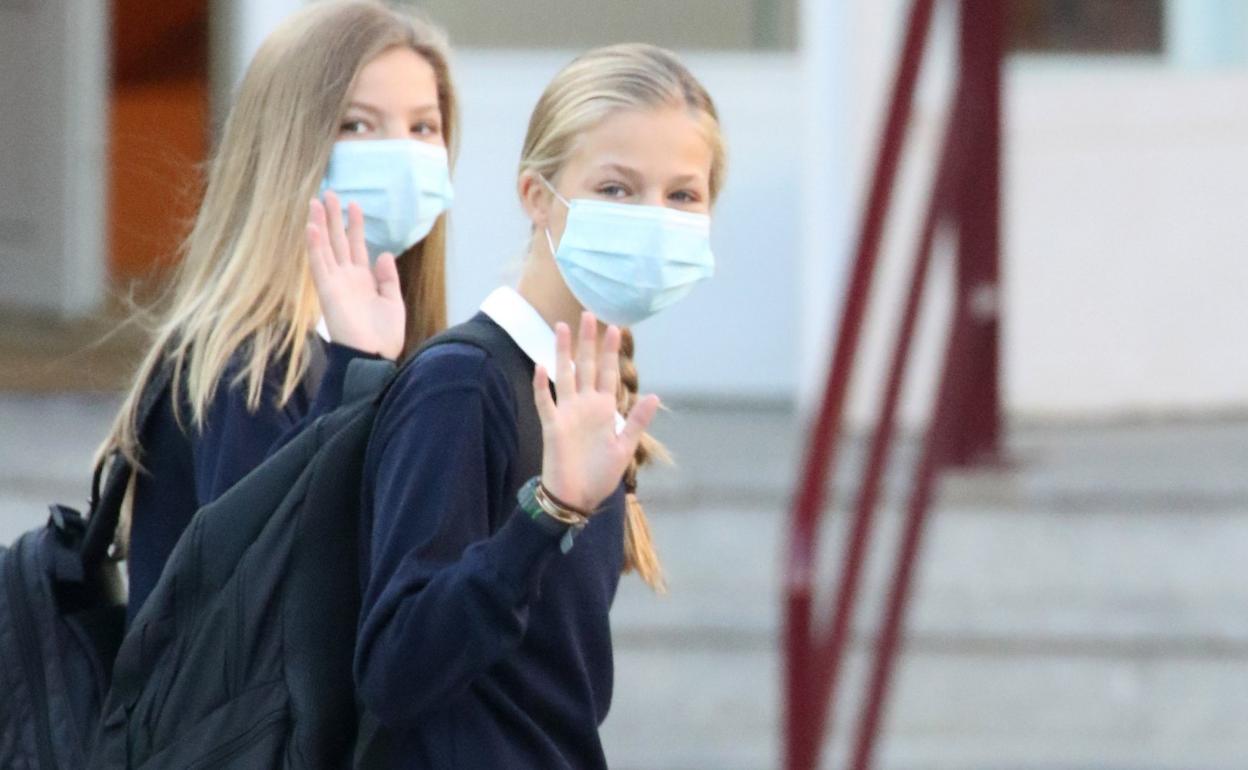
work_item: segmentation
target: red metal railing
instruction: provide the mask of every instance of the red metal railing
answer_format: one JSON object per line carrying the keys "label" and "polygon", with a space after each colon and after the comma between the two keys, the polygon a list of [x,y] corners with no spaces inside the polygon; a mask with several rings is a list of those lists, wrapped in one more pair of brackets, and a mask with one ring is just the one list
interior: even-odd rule
{"label": "red metal railing", "polygon": [[975,463],[995,456],[999,440],[997,283],[999,251],[1000,78],[1004,13],[999,0],[960,0],[960,64],[954,103],[918,245],[887,380],[845,544],[830,627],[816,629],[813,614],[816,543],[841,429],[844,404],[859,345],[860,335],[934,7],[934,0],[914,0],[910,9],[903,46],[823,398],[795,499],[786,573],[785,640],[785,765],[788,770],[814,770],[819,762],[825,731],[832,724],[839,680],[894,429],[937,227],[947,225],[959,235],[957,294],[943,372],[925,442],[916,469],[897,559],[852,748],[851,768],[870,768],[937,471],[950,465]]}

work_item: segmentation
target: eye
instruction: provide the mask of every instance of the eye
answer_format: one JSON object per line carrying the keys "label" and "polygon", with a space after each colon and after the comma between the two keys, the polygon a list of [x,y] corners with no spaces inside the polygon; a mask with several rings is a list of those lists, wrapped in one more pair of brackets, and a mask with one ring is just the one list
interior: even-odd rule
{"label": "eye", "polygon": [[372,128],[366,121],[359,119],[348,119],[341,124],[339,130],[339,135],[363,135],[370,132]]}
{"label": "eye", "polygon": [[628,197],[632,194],[624,185],[613,182],[609,182],[601,185],[596,188],[596,193],[602,197],[611,198],[623,198]]}
{"label": "eye", "polygon": [[668,199],[674,202],[682,204],[697,204],[700,200],[700,196],[695,192],[691,190],[680,190],[670,194]]}
{"label": "eye", "polygon": [[412,125],[410,130],[413,135],[420,136],[437,136],[441,134],[441,127],[437,122],[429,121],[421,121]]}

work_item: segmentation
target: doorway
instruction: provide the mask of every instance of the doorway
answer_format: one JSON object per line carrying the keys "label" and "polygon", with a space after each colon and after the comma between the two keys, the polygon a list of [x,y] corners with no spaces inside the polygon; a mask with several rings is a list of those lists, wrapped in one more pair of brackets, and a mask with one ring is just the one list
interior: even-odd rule
{"label": "doorway", "polygon": [[188,230],[200,198],[200,167],[208,153],[209,113],[209,0],[113,0],[111,7],[111,62],[113,75],[110,88],[108,258],[110,280],[121,287],[137,279],[159,275],[176,261],[178,246]]}

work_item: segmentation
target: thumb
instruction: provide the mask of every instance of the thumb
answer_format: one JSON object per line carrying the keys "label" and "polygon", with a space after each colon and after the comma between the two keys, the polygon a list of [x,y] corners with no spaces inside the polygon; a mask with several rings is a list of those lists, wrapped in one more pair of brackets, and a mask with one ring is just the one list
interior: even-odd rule
{"label": "thumb", "polygon": [[394,299],[401,300],[402,296],[395,258],[391,253],[386,252],[380,255],[374,267],[373,272],[377,285],[378,294],[388,299]]}

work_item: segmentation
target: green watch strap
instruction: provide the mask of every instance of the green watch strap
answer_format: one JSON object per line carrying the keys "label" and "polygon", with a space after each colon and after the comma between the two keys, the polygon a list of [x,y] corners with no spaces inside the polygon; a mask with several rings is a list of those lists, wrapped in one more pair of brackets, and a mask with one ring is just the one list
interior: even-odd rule
{"label": "green watch strap", "polygon": [[537,501],[536,496],[536,491],[537,487],[540,483],[540,476],[534,476],[525,483],[517,492],[517,501],[519,505],[530,517],[536,521],[545,516],[545,512]]}
{"label": "green watch strap", "polygon": [[562,553],[566,553],[571,549],[576,529],[562,522],[547,514],[536,500],[536,490],[540,482],[540,476],[534,476],[525,483],[517,492],[517,501],[520,508],[542,529],[552,535],[562,535],[560,542],[560,549]]}

